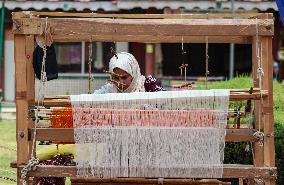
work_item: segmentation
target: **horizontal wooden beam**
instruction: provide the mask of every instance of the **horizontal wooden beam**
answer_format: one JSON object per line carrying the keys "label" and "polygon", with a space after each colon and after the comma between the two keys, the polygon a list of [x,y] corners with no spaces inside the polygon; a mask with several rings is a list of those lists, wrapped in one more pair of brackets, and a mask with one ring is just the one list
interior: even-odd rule
{"label": "horizontal wooden beam", "polygon": [[[69,97],[70,96],[51,96],[53,97],[49,97],[45,98],[42,105],[46,107],[71,107],[71,103]],[[261,93],[258,91],[251,94],[249,92],[235,91],[231,91],[230,94],[230,101],[247,100],[249,99],[258,100],[261,98]],[[268,93],[266,90],[263,90],[262,93],[262,97],[267,97]]]}
{"label": "horizontal wooden beam", "polygon": [[[122,36],[130,38],[138,37],[146,42],[153,42],[157,37],[160,42],[168,42],[169,37],[172,38],[171,42],[181,42],[181,36],[202,36],[205,42],[204,36],[246,36],[244,37],[252,36],[256,36],[257,32],[261,36],[272,36],[274,32],[273,21],[272,19],[122,19],[100,18],[51,18],[46,21],[48,25],[51,29],[51,33],[54,38],[59,40],[64,38],[70,41],[74,40],[78,40],[82,37],[89,40],[96,40],[99,36],[103,40],[107,41],[120,40]],[[42,34],[45,29],[46,19],[40,18],[22,18],[20,19],[14,19],[14,28],[13,30],[15,34]]]}
{"label": "horizontal wooden beam", "polygon": [[[260,88],[243,88],[241,89],[228,89],[231,91],[229,92],[233,94],[236,93],[258,93],[260,92]],[[68,95],[56,95],[52,96],[46,96],[45,99],[69,99],[70,96]],[[263,94],[267,95],[267,91],[265,90],[263,90]]]}
{"label": "horizontal wooden beam", "polygon": [[[107,42],[111,41],[116,42],[129,42],[150,43],[181,43],[182,41],[182,37],[180,36],[162,36],[150,37],[146,35],[120,35],[119,37],[111,35],[102,35],[104,36],[98,35],[70,35],[67,37],[63,35],[54,35],[53,38],[54,42],[79,42],[84,41],[89,42],[91,37],[91,40],[101,42]],[[246,36],[209,36],[208,39],[208,43],[224,43],[245,44],[251,44],[252,42],[252,37]],[[186,43],[204,43],[207,41],[206,40],[205,36],[183,36],[183,42]]]}
{"label": "horizontal wooden beam", "polygon": [[[74,142],[74,129],[72,128],[37,128],[36,140],[50,141],[59,142]],[[226,129],[226,136],[225,140],[228,142],[243,142],[247,141],[254,142],[258,140],[252,135],[254,134],[256,130],[252,129]],[[35,132],[30,132],[33,133]]]}
{"label": "horizontal wooden beam", "polygon": [[93,177],[83,178],[78,177],[74,178],[74,177],[70,179],[72,183],[72,184],[81,185],[92,185],[96,184],[105,185],[133,185],[142,184],[146,185],[147,184],[151,185],[160,184],[165,184],[170,185],[168,184],[175,185],[212,185],[210,184],[217,185],[231,185],[231,182],[223,182],[219,180],[215,179],[161,179],[157,178],[157,179],[136,178],[109,178],[91,178]]}
{"label": "horizontal wooden beam", "polygon": [[[223,169],[223,178],[262,178],[267,179],[272,178],[276,178],[277,174],[276,167],[255,167],[251,165],[229,165],[224,164]],[[42,165],[38,165],[35,171],[30,171],[27,176],[40,177],[76,177],[77,173],[77,170],[75,166],[62,166]],[[25,166],[20,166],[19,169],[20,170]],[[202,169],[198,168],[196,170],[200,171]],[[197,178],[195,177],[187,177],[190,178]],[[158,178],[156,177],[149,177],[152,178]],[[142,177],[136,177],[139,178],[144,178]],[[175,178],[179,178],[181,177],[177,177]]]}
{"label": "horizontal wooden beam", "polygon": [[220,18],[225,19],[238,19],[242,18],[253,19],[257,19],[255,18],[262,19],[273,18],[273,14],[269,13],[246,13],[248,12],[242,13],[238,13],[232,14],[231,12],[227,13],[205,14],[120,14],[98,13],[83,13],[61,12],[43,12],[27,11],[23,11],[21,12],[13,12],[12,14],[13,18],[19,18],[40,17],[61,17],[68,18],[66,17],[73,18],[111,18],[132,19],[146,19],[144,18],[151,19],[216,19]]}

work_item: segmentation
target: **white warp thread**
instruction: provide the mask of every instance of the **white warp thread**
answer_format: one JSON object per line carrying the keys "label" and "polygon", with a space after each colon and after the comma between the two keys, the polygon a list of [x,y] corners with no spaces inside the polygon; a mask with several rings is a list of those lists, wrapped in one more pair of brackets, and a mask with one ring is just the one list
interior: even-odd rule
{"label": "white warp thread", "polygon": [[[78,176],[121,177],[143,177],[156,178],[160,177],[169,178],[221,178],[223,174],[223,164],[225,140],[225,131],[227,120],[227,111],[229,99],[229,90],[194,90],[192,91],[178,91],[135,93],[111,94],[99,94],[71,96],[73,112],[74,130],[74,134],[76,145],[76,159]],[[131,125],[121,125],[120,114],[111,114],[111,121],[104,125],[98,125],[98,118],[88,115],[88,111],[78,111],[82,109],[90,110],[99,108],[116,110],[113,112],[129,110],[142,111],[148,110],[161,111],[169,110],[178,111],[176,110],[189,111],[202,110],[215,115],[211,117],[207,126],[203,124],[198,127],[198,124],[187,126],[180,124],[178,118],[174,123],[169,126],[168,124],[162,125],[160,120],[159,125],[153,126],[153,122],[146,126],[140,123],[136,119],[132,119]],[[202,114],[198,114],[194,117],[204,116],[204,112]],[[101,120],[107,117],[101,116]]]}

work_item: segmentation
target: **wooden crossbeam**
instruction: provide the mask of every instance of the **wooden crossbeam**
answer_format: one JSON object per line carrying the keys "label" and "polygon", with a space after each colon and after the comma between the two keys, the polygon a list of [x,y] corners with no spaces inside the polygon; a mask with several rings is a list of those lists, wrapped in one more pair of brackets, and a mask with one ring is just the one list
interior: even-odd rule
{"label": "wooden crossbeam", "polygon": [[[69,97],[71,96],[53,96],[45,98],[42,105],[46,107],[70,107],[71,105],[71,103]],[[230,101],[246,100],[251,99],[256,100],[261,98],[260,92],[254,92],[251,94],[248,92],[243,92],[231,91],[230,94]],[[266,90],[262,91],[262,95],[263,97],[267,97],[268,93]]]}
{"label": "wooden crossbeam", "polygon": [[[205,36],[208,36],[210,41],[210,36],[231,36],[255,36],[257,31],[256,28],[256,24],[258,24],[258,33],[262,36],[272,36],[274,31],[272,19],[190,19],[122,19],[100,18],[62,18],[58,19],[54,18],[48,18],[48,24],[51,28],[51,33],[54,40],[62,40],[66,41],[79,40],[83,38],[90,40],[95,40],[99,38],[103,41],[114,41],[117,39],[130,39],[124,41],[129,41],[135,38],[139,38],[146,42],[152,42],[156,40],[160,42],[168,42],[168,40],[179,42],[181,42],[181,36],[201,36],[204,43],[205,39]],[[20,19],[14,19],[14,25],[13,32],[16,34],[42,34],[45,26],[45,19],[41,18],[22,18]]]}
{"label": "wooden crossbeam", "polygon": [[107,14],[85,13],[48,12],[14,12],[13,17],[14,25],[13,30],[15,34],[42,34],[45,26],[45,19],[40,17],[53,17],[48,19],[48,24],[51,28],[51,32],[54,42],[72,42],[91,41],[114,41],[154,43],[180,43],[182,35],[184,43],[205,43],[205,36],[208,36],[208,43],[227,43],[248,44],[252,44],[252,36],[256,36],[256,21],[259,26],[259,35],[273,35],[273,23],[272,14],[258,14],[254,13],[248,14],[235,14],[233,18],[231,14],[180,14],[176,15],[162,14]]}
{"label": "wooden crossbeam", "polygon": [[270,13],[246,13],[248,12],[242,13],[234,13],[236,14],[228,13],[204,14],[120,14],[98,13],[83,13],[61,12],[42,12],[29,11],[25,11],[21,12],[12,12],[13,18],[28,18],[33,16],[36,17],[61,17],[68,18],[66,17],[73,18],[111,18],[132,19],[146,19],[144,18],[151,19],[239,19],[241,18],[252,19],[259,18],[257,19],[273,18],[272,14]]}
{"label": "wooden crossbeam", "polygon": [[[36,140],[52,141],[57,142],[74,142],[74,129],[72,128],[37,128]],[[253,135],[256,130],[252,129],[226,129],[226,135],[225,140],[228,142],[246,142],[244,141],[256,142],[257,140]]]}
{"label": "wooden crossbeam", "polygon": [[231,182],[223,182],[216,179],[163,179],[159,178],[155,179],[137,178],[136,179],[132,178],[114,178],[110,179],[106,178],[82,178],[78,177],[74,178],[74,177],[70,179],[72,183],[72,185],[92,185],[96,184],[105,185],[135,185],[139,184],[146,185],[165,184],[169,185],[231,185]]}
{"label": "wooden crossbeam", "polygon": [[[54,35],[53,38],[55,42],[80,42],[82,41],[89,42],[91,38],[91,40],[101,42],[111,42],[109,41],[118,42],[129,42],[150,43],[180,43],[182,39],[181,36],[160,36],[158,35],[155,37],[144,35],[119,35],[121,36],[115,35],[103,35],[105,36],[97,35],[70,35],[66,37],[62,35]],[[252,38],[248,36],[210,36],[208,40],[208,43],[225,43],[246,44],[251,44],[252,42]],[[205,41],[205,37],[203,36],[183,36],[183,42],[186,43],[204,43]]]}
{"label": "wooden crossbeam", "polygon": [[[251,165],[242,165],[228,164],[224,164],[223,169],[223,178],[256,178],[275,179],[277,175],[277,172],[276,167],[255,167]],[[43,177],[41,176],[48,177],[76,177],[77,173],[77,168],[74,166],[60,166],[44,165],[39,165],[36,167],[36,171],[30,171],[28,175],[30,176],[37,177]],[[20,166],[19,168],[20,170],[25,166]],[[200,168],[196,168],[196,171],[197,170],[201,170]],[[197,178],[195,177],[187,177],[190,178]],[[150,177],[153,178],[158,178],[156,177]],[[180,177],[175,177],[178,178],[182,178]],[[136,179],[139,178],[138,176]],[[139,177],[142,178],[144,177]]]}

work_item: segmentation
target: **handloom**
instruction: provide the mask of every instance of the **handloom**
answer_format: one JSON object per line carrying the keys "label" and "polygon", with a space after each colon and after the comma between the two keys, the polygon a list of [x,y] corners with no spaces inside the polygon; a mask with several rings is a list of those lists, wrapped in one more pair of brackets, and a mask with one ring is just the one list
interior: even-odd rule
{"label": "handloom", "polygon": [[229,98],[229,90],[195,90],[191,91],[175,91],[148,93],[99,94],[87,95],[75,95],[71,96],[72,109],[73,113],[74,135],[76,146],[78,176],[128,177],[177,177],[184,178],[193,176],[198,177],[217,178],[221,178],[223,173],[223,161],[225,141],[225,130],[227,122],[227,113]]}
{"label": "handloom", "polygon": [[[77,173],[76,167],[51,165],[43,166],[33,162],[33,148],[35,140],[74,142],[74,135],[73,122],[68,119],[68,124],[63,126],[68,128],[57,127],[53,128],[40,127],[39,122],[40,116],[33,114],[35,94],[34,74],[32,68],[32,55],[36,38],[43,35],[50,35],[54,42],[102,41],[117,42],[170,43],[180,42],[181,35],[186,43],[204,43],[204,39],[209,43],[221,43],[252,44],[252,65],[253,93],[248,93],[246,89],[238,90],[230,90],[230,101],[253,100],[253,106],[254,122],[251,127],[242,129],[226,129],[226,142],[251,142],[255,158],[253,165],[223,164],[223,178],[239,178],[241,184],[247,180],[252,184],[259,182],[271,185],[275,184],[276,171],[274,154],[273,115],[272,66],[272,52],[273,20],[271,14],[240,14],[228,15],[224,14],[186,15],[182,18],[178,15],[136,15],[130,14],[124,15],[85,13],[41,12],[17,12],[13,14],[15,49],[17,124],[16,130],[17,138],[17,160],[16,165],[11,164],[18,169],[18,185],[25,181],[30,184],[33,178],[46,176],[55,177],[75,177]],[[101,173],[94,177],[98,184],[102,181],[111,184],[121,182],[146,183],[155,181],[159,184],[166,182],[188,183],[191,179],[182,179],[177,176],[170,179],[157,178],[153,180],[146,177],[138,178],[115,178],[103,179],[97,178],[109,175]],[[60,107],[67,110],[60,116],[53,115],[41,118],[45,120],[55,118],[53,123],[70,113],[69,107],[71,106],[69,96],[61,96],[45,97],[42,102],[45,107],[40,109],[50,108],[51,111],[57,111],[55,107]],[[83,177],[78,180],[71,178],[72,184],[82,184],[82,178],[87,183],[90,178]],[[105,146],[101,142],[95,146],[102,152]],[[208,184],[208,182],[198,182],[198,184]],[[196,178],[195,173],[189,178]],[[215,185],[221,183],[210,181]],[[200,110],[184,110],[190,112]],[[60,121],[53,125],[60,125]],[[84,107],[88,109],[94,109],[91,107]],[[25,169],[25,173],[19,173]],[[228,111],[229,117],[232,112]],[[237,112],[237,116],[242,115]],[[199,167],[195,170],[203,169]]]}

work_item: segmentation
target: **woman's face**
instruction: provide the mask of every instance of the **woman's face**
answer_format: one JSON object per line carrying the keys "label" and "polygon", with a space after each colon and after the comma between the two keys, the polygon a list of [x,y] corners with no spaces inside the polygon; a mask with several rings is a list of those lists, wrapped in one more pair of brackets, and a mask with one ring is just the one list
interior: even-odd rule
{"label": "woman's face", "polygon": [[[130,85],[133,79],[133,78],[130,74],[123,70],[119,68],[114,68],[113,73],[115,73],[111,75],[111,79],[114,81],[116,81],[113,83],[115,84],[118,90],[122,92],[123,91],[127,89]],[[119,82],[117,83],[115,83],[115,82]]]}

